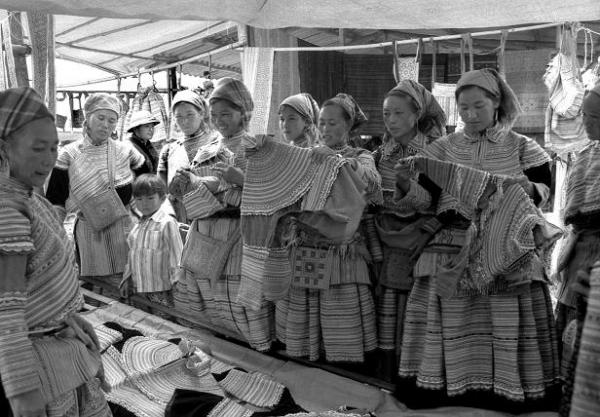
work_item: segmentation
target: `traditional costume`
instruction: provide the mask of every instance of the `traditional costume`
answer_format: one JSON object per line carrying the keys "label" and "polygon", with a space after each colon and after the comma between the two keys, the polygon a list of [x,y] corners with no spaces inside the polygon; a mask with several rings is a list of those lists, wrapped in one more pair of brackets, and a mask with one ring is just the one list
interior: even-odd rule
{"label": "traditional costume", "polygon": [[[448,192],[452,187],[461,189],[465,196],[480,195],[487,183],[474,181],[462,184],[460,175],[450,177],[444,186],[437,206],[438,218],[445,225],[427,245],[414,268],[415,281],[407,305],[399,371],[400,378],[396,394],[411,407],[432,407],[447,404],[472,405],[487,408],[505,408],[509,410],[526,410],[528,406],[551,409],[556,398],[551,393],[557,384],[558,370],[557,342],[542,254],[525,246],[528,256],[517,271],[502,275],[475,273],[469,268],[473,260],[460,251],[470,245],[483,245],[481,238],[473,240],[473,223],[477,218],[477,199],[460,199]],[[457,91],[466,86],[476,86],[499,98],[500,102],[496,124],[477,135],[457,132],[432,142],[422,153],[426,157],[482,170],[497,176],[512,177],[528,176],[535,190],[533,200],[540,204],[547,196],[550,183],[549,158],[542,148],[530,139],[511,131],[511,127],[518,114],[518,103],[511,89],[495,71],[486,69],[465,73],[458,83]],[[513,274],[526,274],[526,282],[516,288],[508,284],[518,279]],[[455,283],[482,279],[486,284],[460,286]],[[543,237],[541,242],[548,242],[550,237]]]}

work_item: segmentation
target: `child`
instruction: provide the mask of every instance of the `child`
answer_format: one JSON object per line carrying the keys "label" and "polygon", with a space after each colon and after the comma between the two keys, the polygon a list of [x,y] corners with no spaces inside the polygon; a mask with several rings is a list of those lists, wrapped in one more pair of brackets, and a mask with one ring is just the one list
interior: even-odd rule
{"label": "child", "polygon": [[174,307],[172,291],[172,287],[178,280],[180,270],[179,265],[183,248],[182,240],[178,227],[177,221],[165,211],[163,203],[166,197],[166,186],[159,176],[151,174],[143,174],[135,179],[133,186],[133,194],[137,209],[143,214],[138,224],[134,226],[128,237],[129,254],[121,286],[121,294],[126,297],[130,293],[142,293],[149,301],[172,308]]}

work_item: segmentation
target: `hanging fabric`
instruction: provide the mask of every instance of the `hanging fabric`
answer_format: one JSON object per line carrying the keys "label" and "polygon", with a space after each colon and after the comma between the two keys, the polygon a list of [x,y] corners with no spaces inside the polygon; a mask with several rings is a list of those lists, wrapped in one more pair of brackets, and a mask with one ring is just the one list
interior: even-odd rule
{"label": "hanging fabric", "polygon": [[398,45],[397,41],[393,41],[393,73],[394,79],[397,85],[400,81],[400,77],[399,68],[400,68],[398,50]]}
{"label": "hanging fabric", "polygon": [[249,132],[252,134],[263,134],[268,133],[268,127],[273,89],[274,52],[274,48],[258,47],[245,47],[242,54],[242,73],[244,81],[254,100],[255,105],[252,117],[249,126]]}
{"label": "hanging fabric", "polygon": [[585,91],[583,83],[579,77],[579,71],[576,47],[576,36],[577,32],[574,26],[562,29],[559,52],[550,62],[544,76],[544,81],[549,93],[549,104],[546,111],[545,124],[545,141],[546,147],[559,154],[564,154],[570,152],[576,152],[582,149],[588,142],[582,119],[581,108]]}
{"label": "hanging fabric", "polygon": [[431,40],[432,56],[432,68],[431,79],[431,83],[432,89],[435,84],[437,75],[437,48],[438,46],[434,39]]}
{"label": "hanging fabric", "polygon": [[32,51],[33,75],[33,86],[44,99],[52,111],[55,105],[54,100],[55,94],[54,87],[55,83],[54,78],[54,32],[53,27],[54,21],[51,15],[46,14],[34,11],[28,11],[27,15]]}
{"label": "hanging fabric", "polygon": [[12,52],[13,50],[10,27],[10,20],[11,16],[7,10],[0,10],[0,31],[2,51],[2,61],[0,67],[1,83],[0,87],[4,89],[18,86],[15,65],[14,57]]}
{"label": "hanging fabric", "polygon": [[74,110],[74,106],[71,106],[72,112],[71,118],[72,122],[72,127],[75,128],[80,128],[83,126],[84,116],[83,108],[81,100],[82,96],[82,93],[78,93],[77,99],[78,99],[79,108]]}
{"label": "hanging fabric", "polygon": [[464,34],[460,41],[460,63],[461,75],[465,73],[466,71],[465,52],[465,41]]}
{"label": "hanging fabric", "polygon": [[[469,58],[469,71],[473,71],[474,69],[474,63],[473,42],[472,37],[470,33],[468,34],[463,34],[461,38],[465,41],[461,44],[462,47],[461,52],[463,56],[463,60],[461,61],[461,65],[465,65],[464,60],[464,56],[465,52],[464,50],[465,44],[467,49]],[[465,68],[461,68],[463,73],[465,72]]]}
{"label": "hanging fabric", "polygon": [[403,80],[412,80],[418,82],[419,74],[420,59],[422,47],[422,41],[420,38],[417,43],[417,49],[414,57],[399,57],[398,55],[397,48],[395,48],[394,73],[396,76],[397,83]]}

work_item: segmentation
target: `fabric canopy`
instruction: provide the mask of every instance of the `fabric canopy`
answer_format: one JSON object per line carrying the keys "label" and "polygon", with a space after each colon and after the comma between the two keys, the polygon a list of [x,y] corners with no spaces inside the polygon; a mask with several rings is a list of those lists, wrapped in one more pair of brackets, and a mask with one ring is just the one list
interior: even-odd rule
{"label": "fabric canopy", "polygon": [[0,0],[0,8],[11,10],[33,10],[44,13],[83,16],[163,20],[167,19],[186,20],[231,20],[260,28],[309,27],[395,29],[471,28],[568,21],[587,21],[600,19],[600,2],[596,0],[454,0],[363,0],[359,1],[337,0],[303,0],[299,1],[259,0],[107,0],[100,2],[93,0]]}

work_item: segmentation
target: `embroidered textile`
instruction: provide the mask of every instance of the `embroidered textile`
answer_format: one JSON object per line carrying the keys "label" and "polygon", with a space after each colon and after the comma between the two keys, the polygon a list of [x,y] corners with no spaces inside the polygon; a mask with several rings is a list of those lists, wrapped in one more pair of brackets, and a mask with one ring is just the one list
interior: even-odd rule
{"label": "embroidered textile", "polygon": [[566,190],[567,196],[564,211],[565,224],[570,224],[579,217],[585,215],[595,215],[600,213],[600,142],[594,140],[580,152],[569,175],[566,184]]}
{"label": "embroidered textile", "polygon": [[107,93],[95,93],[85,100],[83,111],[84,109],[85,118],[89,119],[91,114],[97,111],[102,110],[107,110],[115,112],[118,118],[121,111],[120,103],[117,98]]}
{"label": "embroidered textile", "polygon": [[49,118],[54,120],[54,116],[50,113],[42,99],[36,91],[29,87],[21,87],[4,90],[0,94],[0,139],[4,139],[27,124],[38,119]]}

